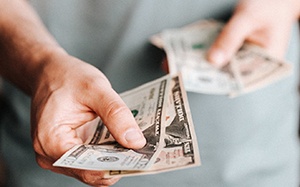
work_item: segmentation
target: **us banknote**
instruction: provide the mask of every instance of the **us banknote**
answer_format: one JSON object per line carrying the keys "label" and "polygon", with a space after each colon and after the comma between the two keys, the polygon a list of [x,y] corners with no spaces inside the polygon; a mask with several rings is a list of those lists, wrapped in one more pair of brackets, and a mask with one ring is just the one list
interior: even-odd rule
{"label": "us banknote", "polygon": [[170,74],[174,74],[181,72],[186,90],[189,91],[208,94],[223,94],[231,96],[237,96],[241,94],[256,90],[283,78],[291,73],[291,65],[281,60],[273,58],[269,55],[261,48],[257,46],[245,43],[225,67],[220,69],[215,67],[206,60],[207,51],[220,32],[224,25],[223,23],[213,20],[203,20],[184,27],[175,29],[167,29],[160,33],[151,37],[151,42],[158,47],[164,49],[167,55],[169,70]]}
{"label": "us banknote", "polygon": [[117,143],[99,118],[91,122],[95,130],[88,139],[85,144],[75,146],[54,163],[54,166],[92,170],[99,170],[106,171],[106,176],[117,176],[140,175],[144,174],[155,173],[200,165],[200,157],[196,137],[186,94],[179,75],[172,76],[168,75],[161,78],[124,93],[120,95],[124,101],[131,110],[135,118],[147,141],[145,147],[139,150],[128,149],[121,146]]}

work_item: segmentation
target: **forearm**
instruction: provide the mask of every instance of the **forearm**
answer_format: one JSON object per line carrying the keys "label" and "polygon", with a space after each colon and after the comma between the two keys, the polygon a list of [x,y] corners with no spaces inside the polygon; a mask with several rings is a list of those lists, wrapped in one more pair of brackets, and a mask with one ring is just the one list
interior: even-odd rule
{"label": "forearm", "polygon": [[64,53],[64,52],[48,32],[38,17],[25,0],[0,0],[0,75],[13,83],[30,95],[37,85],[42,72],[43,66],[47,63],[47,59],[51,58],[52,55],[58,53]]}

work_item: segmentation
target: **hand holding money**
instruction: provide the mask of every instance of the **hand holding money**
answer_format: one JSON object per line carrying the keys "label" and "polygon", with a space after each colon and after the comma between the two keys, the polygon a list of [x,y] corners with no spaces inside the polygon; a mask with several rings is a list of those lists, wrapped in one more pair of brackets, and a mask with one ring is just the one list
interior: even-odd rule
{"label": "hand holding money", "polygon": [[159,34],[155,35],[151,38],[151,42],[158,47],[164,49],[167,55],[168,63],[170,74],[176,74],[177,72],[181,72],[183,77],[184,85],[187,91],[209,94],[223,94],[231,96],[231,97],[250,92],[256,90],[274,82],[288,75],[291,71],[291,65],[281,60],[276,59],[267,54],[263,49],[257,46],[245,43],[225,67],[221,68],[216,67],[207,61],[207,52],[223,28],[223,23],[212,20],[204,20],[193,24],[191,24],[182,28],[172,29],[168,29]]}
{"label": "hand holding money", "polygon": [[[117,93],[112,89],[110,84],[104,75],[96,68],[64,53],[51,54],[51,60],[43,70],[43,76],[40,80],[40,84],[33,96],[32,103],[32,136],[38,164],[42,167],[58,173],[67,175],[78,179],[85,183],[95,186],[102,184],[110,185],[117,180],[116,178],[110,179],[103,179],[104,172],[100,171],[92,171],[55,167],[51,164],[68,150],[78,144],[82,144],[94,130],[93,126],[85,123],[99,116],[107,123],[107,127],[114,136],[118,138],[119,143],[124,146],[137,149],[143,147],[146,142],[131,112]],[[136,136],[130,136],[136,129]],[[130,135],[129,139],[126,135]]]}
{"label": "hand holding money", "polygon": [[300,15],[300,1],[296,0],[288,0],[284,1],[278,0],[273,0],[271,4],[269,0],[240,0],[238,3],[232,16],[226,24],[208,52],[208,59],[216,66],[221,67],[228,63],[229,61],[243,44],[245,42],[249,42],[261,46],[267,53],[276,58],[281,59],[283,58],[287,48],[292,28],[294,23],[297,23]]}
{"label": "hand holding money", "polygon": [[135,119],[147,140],[146,146],[141,149],[135,150],[126,148],[118,144],[104,125],[102,121],[98,118],[88,124],[94,127],[93,133],[89,133],[90,135],[85,144],[80,144],[74,147],[70,150],[54,163],[54,166],[83,169],[88,170],[107,171],[105,176],[109,177],[114,176],[143,175],[144,174],[155,173],[177,169],[186,168],[200,165],[200,158],[192,120],[186,94],[183,88],[180,76],[177,75],[173,76],[166,76],[124,93],[120,95],[131,110]]}

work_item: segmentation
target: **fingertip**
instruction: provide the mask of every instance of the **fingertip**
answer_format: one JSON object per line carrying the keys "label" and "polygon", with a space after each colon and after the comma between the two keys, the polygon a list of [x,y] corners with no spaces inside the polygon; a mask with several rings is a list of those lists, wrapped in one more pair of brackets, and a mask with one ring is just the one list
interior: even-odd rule
{"label": "fingertip", "polygon": [[215,66],[219,68],[223,67],[224,66],[229,63],[230,60],[243,44],[249,34],[252,30],[250,25],[248,24],[244,24],[249,22],[248,18],[244,15],[239,13],[235,13],[231,19],[224,26],[221,32],[216,39],[208,51],[207,56],[208,60]]}
{"label": "fingertip", "polygon": [[146,142],[146,140],[141,130],[133,128],[129,128],[124,134],[125,139],[126,141],[127,147],[135,149],[139,149],[145,146]]}
{"label": "fingertip", "polygon": [[209,62],[214,66],[218,68],[224,67],[227,62],[227,61],[224,51],[223,51],[219,49],[212,49],[210,50],[209,51],[207,57]]}

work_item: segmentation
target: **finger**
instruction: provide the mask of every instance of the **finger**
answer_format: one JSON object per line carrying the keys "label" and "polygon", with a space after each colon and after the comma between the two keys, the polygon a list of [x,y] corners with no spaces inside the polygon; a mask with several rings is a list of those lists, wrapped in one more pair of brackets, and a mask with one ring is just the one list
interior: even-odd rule
{"label": "finger", "polygon": [[129,109],[120,97],[111,87],[105,86],[97,89],[99,90],[94,92],[92,96],[87,99],[91,99],[88,101],[89,105],[101,118],[114,138],[122,145],[129,148],[137,149],[141,148],[146,144],[146,140],[143,135],[132,114]]}
{"label": "finger", "polygon": [[104,172],[98,171],[79,170],[77,170],[79,169],[69,169],[69,172],[73,174],[75,177],[76,178],[85,183],[92,186],[111,186],[121,179],[119,177],[105,178],[104,177]]}
{"label": "finger", "polygon": [[161,67],[162,69],[165,73],[169,73],[169,71],[168,60],[165,56],[162,61]]}
{"label": "finger", "polygon": [[267,53],[276,58],[283,58],[287,48],[290,34],[291,26],[293,24],[284,23],[287,25],[280,25],[279,28],[276,24],[276,27],[270,27],[269,25],[269,29],[268,32],[262,32],[258,31],[247,39],[247,42],[249,42],[257,45],[262,47]]}
{"label": "finger", "polygon": [[228,63],[230,59],[234,54],[242,45],[247,37],[248,36],[249,36],[255,26],[252,24],[256,24],[251,19],[243,13],[241,12],[242,13],[237,12],[229,21],[224,27],[219,35],[208,51],[207,57],[210,62],[217,67],[222,67]]}

